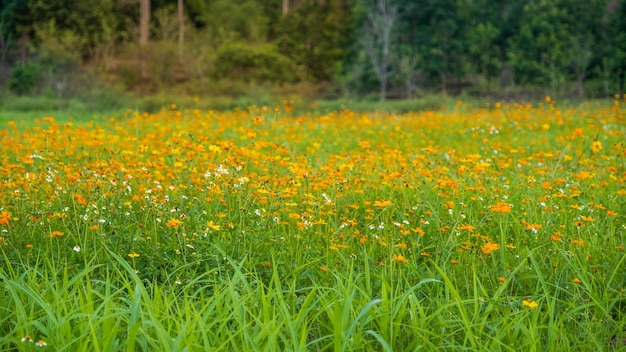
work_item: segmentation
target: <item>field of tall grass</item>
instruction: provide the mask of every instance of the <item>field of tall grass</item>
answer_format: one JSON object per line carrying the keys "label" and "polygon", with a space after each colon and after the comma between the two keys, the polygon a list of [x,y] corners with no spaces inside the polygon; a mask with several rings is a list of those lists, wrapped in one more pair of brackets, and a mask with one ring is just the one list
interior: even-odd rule
{"label": "field of tall grass", "polygon": [[169,106],[156,113],[129,112],[85,122],[62,121],[48,115],[28,124],[10,121],[0,126],[0,253],[0,351],[29,351],[361,351],[469,350],[474,351],[589,351],[626,349],[626,126],[626,97],[617,97],[610,107],[591,104],[563,108],[549,99],[536,105],[500,104],[469,106],[461,102],[445,110],[406,113],[340,111],[296,114],[291,103],[220,112]]}

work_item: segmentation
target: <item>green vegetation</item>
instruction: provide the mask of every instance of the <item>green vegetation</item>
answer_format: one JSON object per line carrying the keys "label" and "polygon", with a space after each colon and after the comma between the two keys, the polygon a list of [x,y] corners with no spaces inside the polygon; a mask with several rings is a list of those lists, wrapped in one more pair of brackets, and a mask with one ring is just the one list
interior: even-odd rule
{"label": "green vegetation", "polygon": [[48,116],[23,125],[11,122],[0,131],[3,174],[0,179],[0,281],[0,350],[23,351],[38,349],[90,351],[234,351],[392,351],[437,350],[516,351],[624,350],[626,346],[626,277],[622,274],[626,263],[626,168],[626,119],[621,99],[609,105],[587,104],[571,108],[551,101],[536,105],[503,104],[475,107],[459,101],[439,111],[398,113],[312,110],[300,115],[291,103],[221,112],[170,105],[153,114],[129,110],[117,116],[74,122]]}

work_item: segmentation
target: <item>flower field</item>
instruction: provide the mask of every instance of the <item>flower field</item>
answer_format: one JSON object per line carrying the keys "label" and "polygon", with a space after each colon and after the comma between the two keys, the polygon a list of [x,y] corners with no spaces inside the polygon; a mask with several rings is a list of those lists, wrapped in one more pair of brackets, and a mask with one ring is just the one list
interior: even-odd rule
{"label": "flower field", "polygon": [[59,122],[49,116],[26,126],[11,122],[0,128],[2,172],[0,178],[0,277],[4,283],[0,297],[0,350],[27,351],[37,349],[85,351],[389,351],[446,350],[524,351],[543,350],[626,350],[626,116],[622,100],[616,99],[611,106],[561,107],[551,101],[535,105],[501,104],[473,108],[459,102],[454,109],[405,114],[340,112],[294,116],[291,104],[225,112],[180,109],[173,105],[155,114],[129,112],[123,115],[84,122]]}

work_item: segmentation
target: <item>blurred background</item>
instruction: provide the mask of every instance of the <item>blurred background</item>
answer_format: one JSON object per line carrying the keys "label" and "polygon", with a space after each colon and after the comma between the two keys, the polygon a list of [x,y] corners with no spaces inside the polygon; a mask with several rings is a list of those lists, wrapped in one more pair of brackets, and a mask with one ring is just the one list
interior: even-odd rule
{"label": "blurred background", "polygon": [[51,107],[93,111],[128,107],[133,104],[147,111],[175,101],[217,108],[274,103],[288,98],[299,103],[360,101],[369,102],[456,99],[479,99],[529,101],[549,97],[567,99],[606,98],[624,92],[626,73],[626,0],[220,0],[0,0],[0,109],[15,111]]}

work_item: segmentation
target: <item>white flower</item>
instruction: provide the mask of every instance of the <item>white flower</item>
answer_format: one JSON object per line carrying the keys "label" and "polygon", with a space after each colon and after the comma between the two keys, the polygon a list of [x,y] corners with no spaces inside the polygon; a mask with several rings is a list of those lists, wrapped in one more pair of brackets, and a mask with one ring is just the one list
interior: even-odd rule
{"label": "white flower", "polygon": [[81,247],[77,245],[73,247],[73,250],[78,253],[79,252],[81,251]]}

